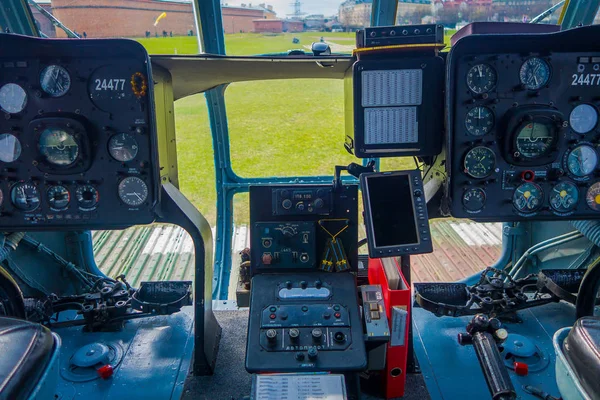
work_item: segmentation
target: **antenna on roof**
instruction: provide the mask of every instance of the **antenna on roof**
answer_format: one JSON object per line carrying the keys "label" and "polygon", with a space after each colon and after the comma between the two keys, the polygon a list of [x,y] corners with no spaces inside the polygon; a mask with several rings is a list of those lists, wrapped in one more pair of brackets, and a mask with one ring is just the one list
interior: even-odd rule
{"label": "antenna on roof", "polygon": [[306,14],[307,13],[302,12],[301,9],[302,2],[298,0],[291,2],[290,5],[294,8],[294,12],[292,14],[288,14],[288,17],[290,17],[294,19],[301,19],[302,16]]}

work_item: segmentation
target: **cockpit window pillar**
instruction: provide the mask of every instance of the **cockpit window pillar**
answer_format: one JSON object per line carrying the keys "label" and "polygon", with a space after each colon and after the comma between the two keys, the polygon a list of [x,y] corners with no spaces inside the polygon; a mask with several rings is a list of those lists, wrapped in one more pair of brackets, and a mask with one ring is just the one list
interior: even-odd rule
{"label": "cockpit window pillar", "polygon": [[6,32],[39,37],[40,35],[32,14],[27,4],[27,0],[3,0],[0,5],[0,28],[5,34]]}

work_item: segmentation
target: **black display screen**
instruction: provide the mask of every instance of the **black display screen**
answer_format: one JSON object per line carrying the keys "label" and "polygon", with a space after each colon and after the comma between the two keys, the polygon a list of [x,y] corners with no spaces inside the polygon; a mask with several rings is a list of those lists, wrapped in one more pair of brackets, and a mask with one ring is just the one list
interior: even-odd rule
{"label": "black display screen", "polygon": [[419,243],[415,217],[412,191],[409,174],[399,174],[397,175],[382,175],[370,176],[366,181],[369,209],[365,211],[370,214],[374,246],[375,248],[405,246]]}

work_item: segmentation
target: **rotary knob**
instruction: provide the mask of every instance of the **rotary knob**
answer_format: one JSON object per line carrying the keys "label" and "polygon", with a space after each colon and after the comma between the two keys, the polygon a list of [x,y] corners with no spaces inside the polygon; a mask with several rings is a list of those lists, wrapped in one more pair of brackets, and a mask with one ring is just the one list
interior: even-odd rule
{"label": "rotary knob", "polygon": [[318,351],[316,347],[310,347],[308,351],[308,357],[310,360],[314,360],[316,359],[318,355]]}
{"label": "rotary knob", "polygon": [[282,207],[287,210],[289,210],[292,206],[292,201],[289,199],[284,199],[282,203]]}
{"label": "rotary knob", "polygon": [[317,208],[322,208],[324,206],[324,202],[323,199],[319,198],[318,198],[314,200],[314,207]]}
{"label": "rotary knob", "polygon": [[277,335],[277,331],[274,329],[270,329],[265,332],[265,336],[266,336],[269,343],[273,343],[276,341]]}
{"label": "rotary knob", "polygon": [[291,341],[295,343],[298,341],[300,335],[300,331],[298,329],[294,328],[291,328],[288,333]]}
{"label": "rotary knob", "polygon": [[321,329],[317,328],[316,328],[312,330],[311,334],[314,342],[315,342],[319,343],[322,339],[323,333]]}

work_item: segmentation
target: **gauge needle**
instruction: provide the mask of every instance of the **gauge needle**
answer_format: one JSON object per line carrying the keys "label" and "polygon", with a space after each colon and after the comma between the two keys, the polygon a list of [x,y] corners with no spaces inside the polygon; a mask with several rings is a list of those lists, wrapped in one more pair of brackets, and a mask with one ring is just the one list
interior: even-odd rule
{"label": "gauge needle", "polygon": [[141,196],[136,192],[133,192],[134,195],[138,197],[139,200],[143,200]]}
{"label": "gauge needle", "polygon": [[478,65],[479,77],[483,77],[482,72],[482,66],[480,65]]}

